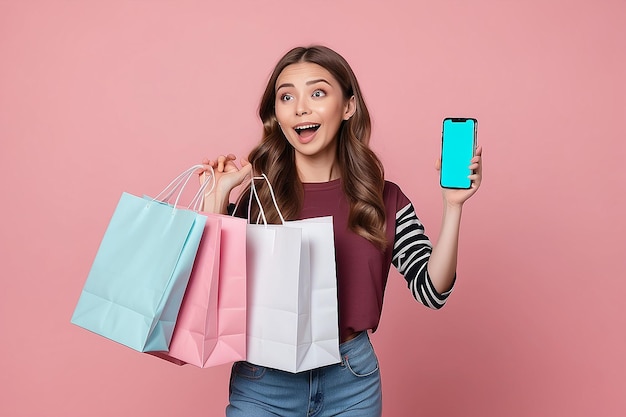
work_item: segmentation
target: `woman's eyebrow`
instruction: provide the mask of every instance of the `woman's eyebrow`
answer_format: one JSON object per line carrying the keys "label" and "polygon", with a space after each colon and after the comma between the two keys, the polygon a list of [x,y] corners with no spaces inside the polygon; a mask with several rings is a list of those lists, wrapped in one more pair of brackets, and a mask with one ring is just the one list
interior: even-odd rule
{"label": "woman's eyebrow", "polygon": [[[306,82],[305,84],[308,85],[306,86],[311,85],[321,82],[328,84],[330,86],[331,84],[326,80],[322,78],[318,79],[312,80]],[[291,88],[295,87],[295,85],[291,83],[283,83],[276,88],[276,92],[282,88],[293,87]]]}
{"label": "woman's eyebrow", "polygon": [[323,82],[329,85],[330,87],[330,84],[327,80],[323,79],[317,79],[313,80],[306,82],[306,85],[312,85],[321,82]]}

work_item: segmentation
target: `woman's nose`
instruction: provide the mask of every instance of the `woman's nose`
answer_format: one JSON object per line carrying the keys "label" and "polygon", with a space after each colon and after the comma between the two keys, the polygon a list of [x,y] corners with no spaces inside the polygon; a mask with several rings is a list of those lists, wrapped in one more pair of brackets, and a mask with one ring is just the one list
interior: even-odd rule
{"label": "woman's nose", "polygon": [[298,116],[302,116],[308,114],[310,114],[310,110],[307,104],[306,100],[299,100],[296,107],[296,115]]}

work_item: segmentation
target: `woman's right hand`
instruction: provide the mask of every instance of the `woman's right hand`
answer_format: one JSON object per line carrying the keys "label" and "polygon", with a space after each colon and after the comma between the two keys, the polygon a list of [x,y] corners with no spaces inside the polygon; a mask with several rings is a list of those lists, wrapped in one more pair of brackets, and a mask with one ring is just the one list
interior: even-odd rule
{"label": "woman's right hand", "polygon": [[[233,189],[243,183],[250,175],[252,167],[250,163],[245,159],[241,159],[241,166],[237,167],[235,155],[230,154],[226,155],[221,155],[215,160],[210,160],[206,158],[202,161],[203,168],[199,173],[201,185],[205,181],[208,175],[215,174],[215,185],[213,189],[204,196],[202,210],[207,212],[220,213],[225,214],[229,203],[230,194]],[[211,171],[212,167],[213,173]]]}

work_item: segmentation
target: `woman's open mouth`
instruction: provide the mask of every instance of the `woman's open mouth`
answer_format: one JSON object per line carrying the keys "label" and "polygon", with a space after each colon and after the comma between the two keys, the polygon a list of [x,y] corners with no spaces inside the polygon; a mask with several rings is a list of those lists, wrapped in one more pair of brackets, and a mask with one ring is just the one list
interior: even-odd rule
{"label": "woman's open mouth", "polygon": [[321,124],[307,124],[305,125],[301,125],[294,127],[294,129],[299,136],[303,139],[306,139],[312,136],[319,129],[320,125]]}

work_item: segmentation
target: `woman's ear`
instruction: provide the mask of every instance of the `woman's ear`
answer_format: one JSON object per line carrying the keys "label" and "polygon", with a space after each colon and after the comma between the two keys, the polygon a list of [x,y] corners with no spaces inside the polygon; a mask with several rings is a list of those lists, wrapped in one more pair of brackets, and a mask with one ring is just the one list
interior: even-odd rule
{"label": "woman's ear", "polygon": [[345,106],[343,120],[348,120],[353,116],[356,111],[356,101],[354,96],[351,96],[349,100],[347,102]]}

